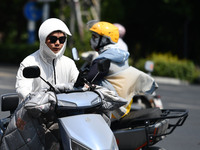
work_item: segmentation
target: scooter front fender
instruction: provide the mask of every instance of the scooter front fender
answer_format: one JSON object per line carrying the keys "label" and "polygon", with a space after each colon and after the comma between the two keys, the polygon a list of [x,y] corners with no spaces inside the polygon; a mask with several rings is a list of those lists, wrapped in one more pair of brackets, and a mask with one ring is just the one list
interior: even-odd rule
{"label": "scooter front fender", "polygon": [[65,149],[71,149],[72,145],[72,141],[90,149],[100,150],[104,149],[113,150],[118,150],[114,134],[113,133],[110,128],[101,115],[95,114],[84,114],[82,115],[77,115],[68,117],[60,118],[59,120],[59,124],[61,132],[62,141]]}

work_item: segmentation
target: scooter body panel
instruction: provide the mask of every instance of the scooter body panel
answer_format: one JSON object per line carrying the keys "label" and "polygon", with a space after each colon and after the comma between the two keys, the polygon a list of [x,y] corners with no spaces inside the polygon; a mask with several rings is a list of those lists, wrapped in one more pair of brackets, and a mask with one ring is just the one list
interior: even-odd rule
{"label": "scooter body panel", "polygon": [[79,115],[61,118],[59,119],[62,139],[69,140],[67,141],[63,141],[63,143],[68,143],[68,145],[63,146],[70,146],[71,148],[71,140],[78,142],[78,143],[87,147],[90,149],[100,150],[107,149],[111,150],[118,149],[114,135],[108,125],[102,117],[101,115],[95,114],[82,114],[84,115]]}

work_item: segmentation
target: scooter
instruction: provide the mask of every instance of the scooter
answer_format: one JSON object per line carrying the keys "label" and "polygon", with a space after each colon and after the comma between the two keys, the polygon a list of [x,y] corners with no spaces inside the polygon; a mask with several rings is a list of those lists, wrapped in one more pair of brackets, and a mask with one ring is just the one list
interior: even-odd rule
{"label": "scooter", "polygon": [[[103,101],[103,96],[99,92],[95,91],[95,87],[91,84],[87,82],[88,87],[89,86],[88,90],[76,89],[67,91],[60,93],[61,92],[56,93],[56,107],[55,112],[58,118],[59,127],[61,135],[63,147],[66,150],[80,150],[78,149],[85,150],[107,149],[114,150],[118,150],[118,148],[115,137],[112,131],[109,126],[101,115],[102,111],[101,109],[103,104],[102,99]],[[49,90],[55,92],[55,88],[48,82],[43,79],[40,75],[40,71],[39,67],[35,66],[32,66],[24,68],[23,73],[24,77],[29,78],[37,78],[39,77],[50,86]],[[3,105],[2,106],[2,111],[10,110],[12,114],[15,109],[17,103],[12,103],[11,105],[7,102],[12,100],[16,102],[18,99],[16,95],[2,95],[1,101]],[[2,133],[2,139],[7,126],[10,122],[9,120],[13,117],[9,117],[1,120],[0,125]],[[9,143],[8,141],[4,140],[5,141]]]}
{"label": "scooter", "polygon": [[[183,109],[163,110],[158,109],[160,108],[145,109],[137,111],[130,116],[125,117],[119,120],[113,121],[110,126],[101,115],[102,113],[103,97],[98,94],[95,90],[95,86],[90,83],[84,79],[76,81],[83,81],[90,86],[87,91],[77,90],[71,90],[61,93],[56,94],[57,99],[56,106],[56,110],[60,116],[58,116],[59,127],[62,139],[63,148],[66,150],[97,150],[95,149],[104,150],[114,150],[121,149],[119,150],[137,149],[135,150],[144,149],[158,149],[158,147],[154,147],[152,146],[174,131],[176,127],[183,125],[188,115],[188,111]],[[11,111],[11,114],[17,108],[18,104],[18,96],[15,94],[6,94],[1,96],[2,111]],[[25,77],[32,78],[40,77],[42,80],[38,66],[31,67],[25,68],[24,75]],[[10,121],[11,117],[8,117],[0,120],[0,126],[3,136]],[[106,68],[106,64],[103,63],[99,68]],[[79,77],[81,79],[81,72]],[[52,89],[55,88],[51,85]],[[45,82],[49,84],[46,80]]]}

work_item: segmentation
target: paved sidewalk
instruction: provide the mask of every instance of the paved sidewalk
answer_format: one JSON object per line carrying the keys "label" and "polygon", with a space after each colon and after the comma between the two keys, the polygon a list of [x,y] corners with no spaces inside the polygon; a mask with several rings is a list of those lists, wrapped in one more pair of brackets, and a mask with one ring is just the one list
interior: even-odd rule
{"label": "paved sidewalk", "polygon": [[18,66],[10,65],[0,64],[0,87],[1,91],[0,91],[1,93],[7,90],[11,91],[12,90],[13,92],[15,88],[16,76],[18,68]]}

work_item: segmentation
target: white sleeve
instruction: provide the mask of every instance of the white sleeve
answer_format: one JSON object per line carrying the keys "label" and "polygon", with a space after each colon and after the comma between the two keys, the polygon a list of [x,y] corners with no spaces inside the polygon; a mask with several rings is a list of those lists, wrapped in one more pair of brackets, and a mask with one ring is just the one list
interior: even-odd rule
{"label": "white sleeve", "polygon": [[23,73],[22,72],[24,68],[24,65],[21,63],[17,73],[16,80],[16,86],[15,84],[17,94],[18,94],[21,100],[25,99],[26,96],[32,91],[32,87],[33,79],[25,79],[27,78],[23,77]]}
{"label": "white sleeve", "polygon": [[71,81],[69,82],[75,83],[79,74],[79,72],[77,68],[75,63],[74,62],[70,64],[72,65],[71,68]]}

